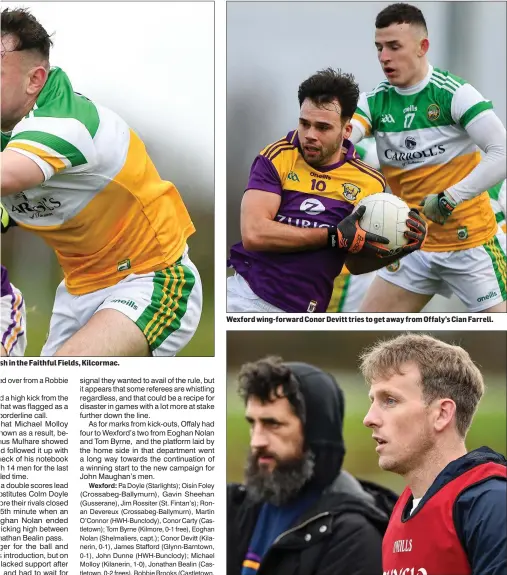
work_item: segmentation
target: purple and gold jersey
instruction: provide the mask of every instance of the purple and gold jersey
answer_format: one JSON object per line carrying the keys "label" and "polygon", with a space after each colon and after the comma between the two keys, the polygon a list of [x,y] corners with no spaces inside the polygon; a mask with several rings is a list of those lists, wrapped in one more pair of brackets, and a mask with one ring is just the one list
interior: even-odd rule
{"label": "purple and gold jersey", "polygon": [[[358,202],[366,196],[385,191],[385,179],[381,174],[360,160],[351,142],[344,140],[346,154],[344,160],[332,165],[314,168],[307,164],[300,152],[297,130],[291,132],[284,138],[266,147],[255,159],[251,169],[247,189],[255,189],[281,195],[281,204],[274,221],[303,228],[335,226],[351,213]],[[247,282],[257,296],[286,312],[325,312],[331,296],[335,277],[339,275],[347,254],[331,249],[323,249],[285,253],[248,251],[239,243],[232,247],[229,263]]]}

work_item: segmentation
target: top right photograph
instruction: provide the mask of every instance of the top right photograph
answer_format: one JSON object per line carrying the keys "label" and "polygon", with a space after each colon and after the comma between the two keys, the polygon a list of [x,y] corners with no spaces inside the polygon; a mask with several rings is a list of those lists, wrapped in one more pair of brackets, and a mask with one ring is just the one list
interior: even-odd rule
{"label": "top right photograph", "polygon": [[506,68],[506,4],[502,2],[227,2],[227,313],[319,313],[506,312]]}

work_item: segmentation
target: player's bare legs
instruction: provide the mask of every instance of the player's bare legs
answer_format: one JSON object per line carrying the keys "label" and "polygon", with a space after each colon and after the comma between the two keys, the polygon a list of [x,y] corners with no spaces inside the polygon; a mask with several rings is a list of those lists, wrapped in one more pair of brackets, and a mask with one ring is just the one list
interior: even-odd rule
{"label": "player's bare legs", "polygon": [[360,306],[359,312],[378,313],[393,313],[400,312],[411,313],[420,312],[425,305],[429,302],[432,297],[431,295],[418,294],[407,290],[389,282],[377,276],[373,281],[368,290]]}
{"label": "player's bare legs", "polygon": [[489,308],[482,310],[481,309],[481,313],[503,313],[507,312],[507,302],[503,301]]}
{"label": "player's bare legs", "polygon": [[94,314],[87,324],[66,341],[54,355],[59,356],[101,356],[118,357],[149,356],[150,354],[147,340],[137,325],[122,313],[112,309],[104,309]]}
{"label": "player's bare legs", "polygon": [[0,356],[7,356],[7,353],[4,347],[0,345]]}

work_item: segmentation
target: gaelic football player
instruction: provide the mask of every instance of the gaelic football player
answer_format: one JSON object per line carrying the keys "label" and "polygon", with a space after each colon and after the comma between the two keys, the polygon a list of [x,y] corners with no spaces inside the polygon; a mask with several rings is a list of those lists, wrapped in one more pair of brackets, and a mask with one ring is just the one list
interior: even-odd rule
{"label": "gaelic football player", "polygon": [[[328,69],[316,73],[300,85],[298,95],[300,113],[298,129],[262,150],[253,163],[241,207],[241,229],[242,241],[231,248],[229,264],[237,272],[227,280],[227,310],[233,312],[323,312],[327,310],[333,289],[333,281],[340,273],[345,261],[350,271],[358,274],[390,264],[391,258],[386,256],[386,249],[372,242],[388,243],[388,239],[364,232],[357,223],[366,208],[362,207],[352,214],[355,205],[365,196],[384,191],[385,181],[382,175],[359,159],[353,145],[347,139],[351,131],[350,119],[356,107],[359,89],[352,76]],[[409,217],[408,245],[403,248],[403,256],[420,248],[426,233],[424,222],[413,210]]]}
{"label": "gaelic football player", "polygon": [[420,206],[428,222],[428,236],[422,249],[394,265],[379,271],[359,310],[371,312],[418,312],[437,293],[447,296],[454,292],[472,312],[506,312],[506,235],[499,229],[486,191],[506,177],[506,132],[491,103],[466,81],[447,71],[433,67],[428,61],[429,40],[424,16],[417,7],[401,3],[388,6],[377,15],[375,39],[379,61],[387,79],[370,92],[361,94],[357,110],[352,119],[353,129],[351,140],[356,144],[363,136],[375,136],[381,169],[391,190],[413,207]]}
{"label": "gaelic football player", "polygon": [[191,339],[198,325],[202,304],[202,290],[198,272],[188,256],[187,238],[196,231],[175,185],[161,179],[141,140],[118,115],[73,91],[70,80],[62,69],[49,67],[50,39],[46,31],[29,12],[21,9],[4,9],[1,16],[2,51],[1,112],[2,143],[1,190],[4,205],[19,227],[37,234],[53,248],[66,277],[57,290],[49,333],[42,355],[93,356],[173,356]]}

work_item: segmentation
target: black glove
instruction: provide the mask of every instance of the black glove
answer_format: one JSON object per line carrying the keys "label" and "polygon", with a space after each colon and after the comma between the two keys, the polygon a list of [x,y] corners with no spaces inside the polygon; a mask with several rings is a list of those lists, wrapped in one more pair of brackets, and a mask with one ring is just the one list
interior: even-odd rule
{"label": "black glove", "polygon": [[360,227],[359,220],[364,214],[367,206],[360,206],[357,210],[342,220],[336,228],[332,227],[328,228],[328,247],[341,250],[353,254],[361,253],[372,254],[381,257],[387,257],[391,251],[379,244],[388,244],[389,240],[385,237],[379,236],[373,233],[367,232]]}
{"label": "black glove", "polygon": [[427,233],[427,226],[425,220],[419,215],[419,211],[414,208],[409,211],[409,216],[406,222],[409,229],[404,234],[409,241],[401,250],[403,254],[408,254],[420,249],[424,243]]}

